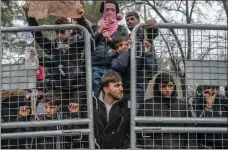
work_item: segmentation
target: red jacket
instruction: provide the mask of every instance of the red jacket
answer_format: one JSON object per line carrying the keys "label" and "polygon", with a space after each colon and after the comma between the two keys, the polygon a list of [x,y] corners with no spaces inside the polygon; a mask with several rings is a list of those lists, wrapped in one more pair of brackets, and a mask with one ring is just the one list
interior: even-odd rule
{"label": "red jacket", "polygon": [[39,65],[38,70],[38,72],[36,74],[36,79],[44,79],[45,77],[44,69],[43,66]]}

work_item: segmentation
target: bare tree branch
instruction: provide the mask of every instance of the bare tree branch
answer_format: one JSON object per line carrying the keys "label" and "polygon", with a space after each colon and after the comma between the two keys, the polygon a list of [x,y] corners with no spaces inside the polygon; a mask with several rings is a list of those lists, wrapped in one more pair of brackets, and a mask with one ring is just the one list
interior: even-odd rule
{"label": "bare tree branch", "polygon": [[[185,60],[184,51],[180,42],[176,33],[175,33],[174,29],[170,29],[170,30],[172,33],[178,45],[178,47],[180,51],[183,62],[184,66],[185,64]],[[150,0],[146,0],[147,4],[148,5],[154,10],[165,23],[169,23],[168,22],[164,17],[159,11],[156,6],[152,5],[149,1]]]}

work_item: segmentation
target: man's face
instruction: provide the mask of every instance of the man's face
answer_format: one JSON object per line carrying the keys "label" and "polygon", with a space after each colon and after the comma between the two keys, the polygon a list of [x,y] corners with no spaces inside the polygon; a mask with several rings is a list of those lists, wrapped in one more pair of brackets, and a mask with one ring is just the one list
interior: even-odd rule
{"label": "man's face", "polygon": [[68,30],[57,30],[55,31],[56,35],[56,40],[59,41],[63,41],[68,38],[70,31]]}
{"label": "man's face", "polygon": [[139,23],[139,19],[138,21],[137,18],[134,16],[129,16],[125,18],[128,28],[128,29],[132,31],[135,26]]}
{"label": "man's face", "polygon": [[106,88],[105,86],[105,94],[107,94],[113,98],[115,100],[121,100],[123,96],[123,92],[122,81],[118,81],[120,82],[114,82],[116,83],[110,82],[109,84]]}
{"label": "man's face", "polygon": [[105,9],[106,21],[109,23],[113,23],[116,19],[116,8],[115,4],[109,3],[107,3]]}
{"label": "man's face", "polygon": [[59,109],[59,106],[53,106],[47,103],[46,103],[44,107],[45,116],[50,117],[51,117],[56,114]]}
{"label": "man's face", "polygon": [[115,49],[117,52],[118,53],[119,53],[124,50],[127,50],[128,48],[128,42],[126,41],[122,41],[120,42],[115,44]]}
{"label": "man's face", "polygon": [[162,94],[166,97],[170,97],[171,95],[174,90],[175,85],[171,82],[170,81],[167,83],[163,83],[159,84],[159,89]]}

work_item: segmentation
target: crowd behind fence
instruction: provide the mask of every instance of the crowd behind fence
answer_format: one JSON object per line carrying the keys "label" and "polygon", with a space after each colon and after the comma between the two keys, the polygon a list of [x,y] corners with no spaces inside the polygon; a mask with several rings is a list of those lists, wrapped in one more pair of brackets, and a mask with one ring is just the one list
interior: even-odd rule
{"label": "crowd behind fence", "polygon": [[[193,149],[197,148],[208,149],[228,149],[228,143],[227,125],[228,109],[227,89],[228,81],[228,61],[227,26],[201,25],[166,24],[159,23],[153,27],[159,29],[159,34],[154,38],[154,34],[147,31],[144,24],[140,24],[135,27],[131,34],[130,59],[130,82],[124,91],[131,91],[124,100],[128,105],[130,124],[130,134],[126,143],[128,148],[161,149],[171,148],[180,149]],[[92,74],[94,69],[91,54],[97,43],[84,26],[76,25],[53,25],[49,26],[27,27],[18,27],[2,28],[1,66],[0,70],[1,98],[1,149],[64,149],[101,148],[94,136],[96,129],[94,115],[95,103],[92,85],[94,81]],[[51,32],[47,39],[52,39],[52,32],[67,29],[77,32],[65,43],[57,43],[58,48],[61,48],[62,52],[56,54],[56,45],[36,36],[35,32],[44,31]],[[218,94],[213,109],[203,109],[205,89],[217,90]],[[36,79],[37,67],[34,68],[35,57],[28,57],[23,53],[35,51],[33,56],[39,55],[39,64],[44,68],[45,79]],[[161,93],[161,89],[173,87],[172,98],[165,98]],[[50,56],[43,52],[48,44],[52,46]],[[143,40],[149,40],[151,51],[147,52]],[[48,117],[44,114],[49,108],[50,114],[56,114]],[[57,113],[51,112],[52,108],[56,108]],[[72,51],[68,49],[67,44],[71,45]],[[152,61],[146,61],[148,56]],[[187,38],[190,33],[191,39]],[[29,36],[28,32],[34,34]]]}

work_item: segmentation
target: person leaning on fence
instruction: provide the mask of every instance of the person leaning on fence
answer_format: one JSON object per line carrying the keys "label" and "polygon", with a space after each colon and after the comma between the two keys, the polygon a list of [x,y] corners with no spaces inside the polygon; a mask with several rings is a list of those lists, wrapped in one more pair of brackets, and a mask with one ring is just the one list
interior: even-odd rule
{"label": "person leaning on fence", "polygon": [[[36,42],[44,51],[47,55],[51,56],[49,61],[44,62],[44,67],[49,68],[52,77],[51,77],[53,89],[61,91],[63,95],[63,99],[66,99],[66,105],[63,103],[66,107],[69,101],[77,99],[79,102],[84,104],[79,106],[85,106],[79,110],[86,109],[86,75],[85,71],[86,69],[85,62],[84,35],[81,35],[80,32],[75,33],[68,30],[55,30],[56,36],[54,40],[51,40],[46,37],[44,37],[41,31],[32,32]],[[26,16],[29,26],[38,26],[36,19],[27,15],[28,10],[30,6],[26,3],[23,8],[24,8]],[[77,23],[91,30],[87,30],[92,32],[92,30],[89,24],[84,17],[77,19]],[[70,24],[67,18],[57,17],[54,23],[55,25]]]}
{"label": "person leaning on fence", "polygon": [[[158,74],[155,80],[153,91],[154,91],[152,99],[147,99],[144,104],[141,104],[138,112],[138,116],[157,117],[187,117],[187,106],[184,100],[177,98],[178,95],[175,83],[173,78],[169,73],[162,73]],[[143,137],[138,134],[138,142],[142,148],[147,149],[187,149],[196,147],[196,139],[194,134],[189,134],[189,139],[187,133],[148,133]],[[141,124],[142,126],[153,127],[185,127],[184,123],[179,124],[169,123],[171,124],[153,123],[147,124]]]}
{"label": "person leaning on fence", "polygon": [[[77,118],[78,116],[78,112],[79,106],[78,108],[78,103],[70,103],[68,106],[68,114],[62,114],[60,110],[61,110],[61,102],[60,98],[56,93],[50,92],[51,93],[46,93],[43,95],[44,107],[44,114],[39,115],[37,119],[32,113],[31,115],[31,110],[29,106],[21,106],[19,110],[18,120],[21,121],[25,121],[44,120],[57,120],[73,118]],[[30,145],[29,143],[30,148],[47,149],[67,148],[71,146],[72,142],[70,137],[66,137],[64,138],[60,136],[50,137],[52,136],[48,136],[44,137],[40,137],[36,139],[34,138],[30,139]],[[78,127],[71,125],[73,126],[51,126],[39,127],[27,128],[21,129],[21,132],[30,131],[54,131],[70,129]]]}
{"label": "person leaning on fence", "polygon": [[[224,96],[219,94],[219,86],[213,86],[199,85],[196,91],[196,95],[193,97],[189,98],[189,108],[190,116],[197,118],[212,117],[216,118],[219,117],[227,118],[228,116],[228,99]],[[198,147],[200,149],[228,149],[228,133],[198,133],[197,135]],[[194,125],[197,127],[227,127],[227,125],[217,124],[202,124],[198,123]]]}
{"label": "person leaning on fence", "polygon": [[95,141],[97,148],[106,149],[123,149],[128,148],[130,129],[129,114],[128,110],[127,105],[122,98],[123,98],[123,94],[122,79],[118,72],[108,72],[103,75],[101,79],[101,83],[102,91],[96,96],[94,96],[94,127],[95,137],[96,141]]}
{"label": "person leaning on fence", "polygon": [[107,59],[108,58],[107,56],[108,52],[111,48],[111,44],[113,37],[114,37],[118,34],[123,34],[128,35],[127,29],[123,26],[118,24],[118,18],[117,14],[119,13],[119,8],[118,3],[114,0],[107,0],[105,5],[102,1],[100,8],[100,12],[102,16],[100,20],[98,21],[98,25],[93,27],[94,31],[94,35],[95,45],[96,45],[95,50],[92,51],[92,64],[93,92],[96,94],[101,90],[100,83],[99,84],[101,78],[104,73],[108,71],[112,71],[110,63]]}
{"label": "person leaning on fence", "polygon": [[[137,53],[136,53],[138,57],[136,58],[137,74],[137,91],[141,91],[137,94],[137,102],[141,104],[144,100],[144,96],[145,90],[150,79],[151,81],[154,74],[155,75],[156,74],[158,70],[158,66],[156,56],[155,50],[153,46],[153,41],[158,35],[158,28],[152,28],[153,25],[156,24],[156,20],[152,19],[147,21],[147,38],[144,38],[144,32],[143,28],[140,28],[137,32],[137,37],[136,42],[140,42],[143,43],[143,46],[137,44]],[[140,18],[137,12],[133,11],[131,11],[126,14],[125,19],[126,22],[129,30],[132,31],[134,27],[140,23]],[[125,89],[128,90],[129,96],[127,97],[130,97],[130,87],[129,87]],[[128,85],[130,86],[130,77],[128,80]],[[144,51],[141,53],[142,49],[142,47]]]}

